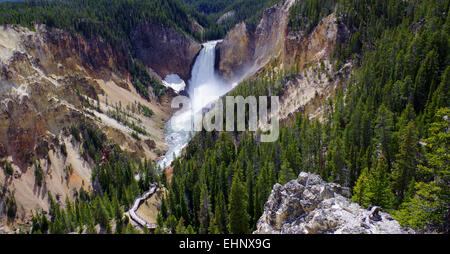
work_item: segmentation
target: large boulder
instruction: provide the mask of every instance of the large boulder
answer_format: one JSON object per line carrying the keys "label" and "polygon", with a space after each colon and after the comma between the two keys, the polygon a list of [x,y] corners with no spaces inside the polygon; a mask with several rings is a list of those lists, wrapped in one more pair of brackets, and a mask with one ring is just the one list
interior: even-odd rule
{"label": "large boulder", "polygon": [[403,228],[387,213],[381,212],[379,207],[373,207],[369,209],[363,209],[357,204],[349,201],[350,193],[349,189],[334,183],[328,183],[322,180],[318,175],[301,172],[297,179],[291,181],[284,185],[277,184],[274,186],[270,196],[264,207],[264,213],[258,221],[255,234],[322,234],[326,233],[345,234],[382,234],[384,233],[393,234],[413,233]]}

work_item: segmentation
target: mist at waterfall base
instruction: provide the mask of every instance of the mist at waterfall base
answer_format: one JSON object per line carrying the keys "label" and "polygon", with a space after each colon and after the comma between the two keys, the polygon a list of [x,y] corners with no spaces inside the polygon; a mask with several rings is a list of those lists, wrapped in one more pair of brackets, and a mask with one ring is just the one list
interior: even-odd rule
{"label": "mist at waterfall base", "polygon": [[[228,84],[216,75],[214,67],[215,61],[215,47],[219,41],[212,41],[203,44],[203,48],[197,58],[191,72],[191,78],[188,83],[188,93],[190,100],[190,107],[185,105],[173,115],[167,124],[165,131],[166,137],[165,139],[169,147],[168,151],[163,158],[158,162],[158,166],[163,169],[170,165],[175,158],[179,156],[184,148],[195,134],[192,130],[194,123],[193,119],[195,114],[202,111],[206,107],[233,88],[234,84]],[[190,131],[185,129],[191,129]]]}

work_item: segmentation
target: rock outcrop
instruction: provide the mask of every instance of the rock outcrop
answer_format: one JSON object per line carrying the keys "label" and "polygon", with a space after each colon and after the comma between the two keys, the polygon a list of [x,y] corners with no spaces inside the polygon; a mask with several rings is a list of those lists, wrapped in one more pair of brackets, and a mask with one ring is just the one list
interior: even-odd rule
{"label": "rock outcrop", "polygon": [[165,27],[160,25],[148,24],[145,23],[137,26],[135,30],[132,34],[132,38],[133,47],[136,52],[137,57],[148,67],[154,71],[163,79],[170,74],[177,74],[185,81],[190,80],[191,70],[196,58],[202,47],[202,46],[192,39],[170,27]]}
{"label": "rock outcrop", "polygon": [[349,202],[350,190],[337,184],[324,182],[318,175],[301,172],[297,179],[291,181],[282,186],[279,183],[274,186],[270,196],[264,207],[264,212],[257,224],[257,230],[253,233],[260,234],[324,234],[328,233],[341,234],[393,234],[414,233],[402,228],[389,214],[380,211],[379,207],[375,207],[368,209],[363,209],[358,204]]}

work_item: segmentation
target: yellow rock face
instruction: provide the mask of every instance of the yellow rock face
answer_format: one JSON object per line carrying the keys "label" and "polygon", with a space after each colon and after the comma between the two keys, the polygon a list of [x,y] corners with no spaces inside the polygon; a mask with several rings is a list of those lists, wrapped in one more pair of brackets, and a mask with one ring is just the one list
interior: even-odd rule
{"label": "yellow rock face", "polygon": [[[84,119],[96,124],[106,135],[109,142],[119,144],[121,148],[140,158],[156,159],[167,148],[162,127],[171,114],[169,103],[172,94],[168,94],[159,100],[152,98],[148,101],[139,96],[130,81],[130,75],[125,67],[127,58],[118,50],[99,40],[88,40],[80,36],[73,36],[61,30],[48,30],[43,26],[36,26],[35,31],[15,26],[1,26],[0,31],[0,161],[10,161],[14,170],[14,176],[5,175],[4,170],[0,170],[0,185],[14,192],[18,208],[18,221],[25,222],[31,215],[31,211],[38,209],[48,210],[47,193],[49,192],[63,203],[66,197],[72,198],[74,189],[84,188],[88,191],[91,187],[91,170],[95,166],[92,160],[83,160],[81,144],[73,141],[68,128]],[[138,123],[149,134],[139,135],[140,141],[132,136],[133,131],[126,125],[111,118],[107,113],[114,110],[120,105],[122,111],[129,115],[129,120]],[[34,169],[35,162],[44,170],[44,180],[41,187],[36,184]],[[135,110],[138,103],[151,109],[154,113],[152,117],[147,117]],[[61,153],[60,146],[65,146],[66,155]],[[5,218],[0,218],[1,225]]]}

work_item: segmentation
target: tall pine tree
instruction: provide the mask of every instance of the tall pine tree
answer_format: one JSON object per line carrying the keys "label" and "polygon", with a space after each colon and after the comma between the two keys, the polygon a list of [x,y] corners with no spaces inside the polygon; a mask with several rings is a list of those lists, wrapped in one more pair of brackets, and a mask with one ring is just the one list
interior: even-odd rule
{"label": "tall pine tree", "polygon": [[229,223],[228,225],[229,233],[234,234],[245,234],[249,233],[249,216],[247,212],[247,191],[244,185],[241,181],[239,171],[236,171],[233,177],[233,182],[231,188],[229,200]]}
{"label": "tall pine tree", "polygon": [[399,152],[396,157],[395,166],[392,173],[393,179],[393,189],[398,199],[398,204],[403,202],[406,193],[410,184],[414,179],[416,169],[417,165],[417,161],[419,154],[418,145],[418,141],[416,135],[415,126],[412,120],[402,131]]}

